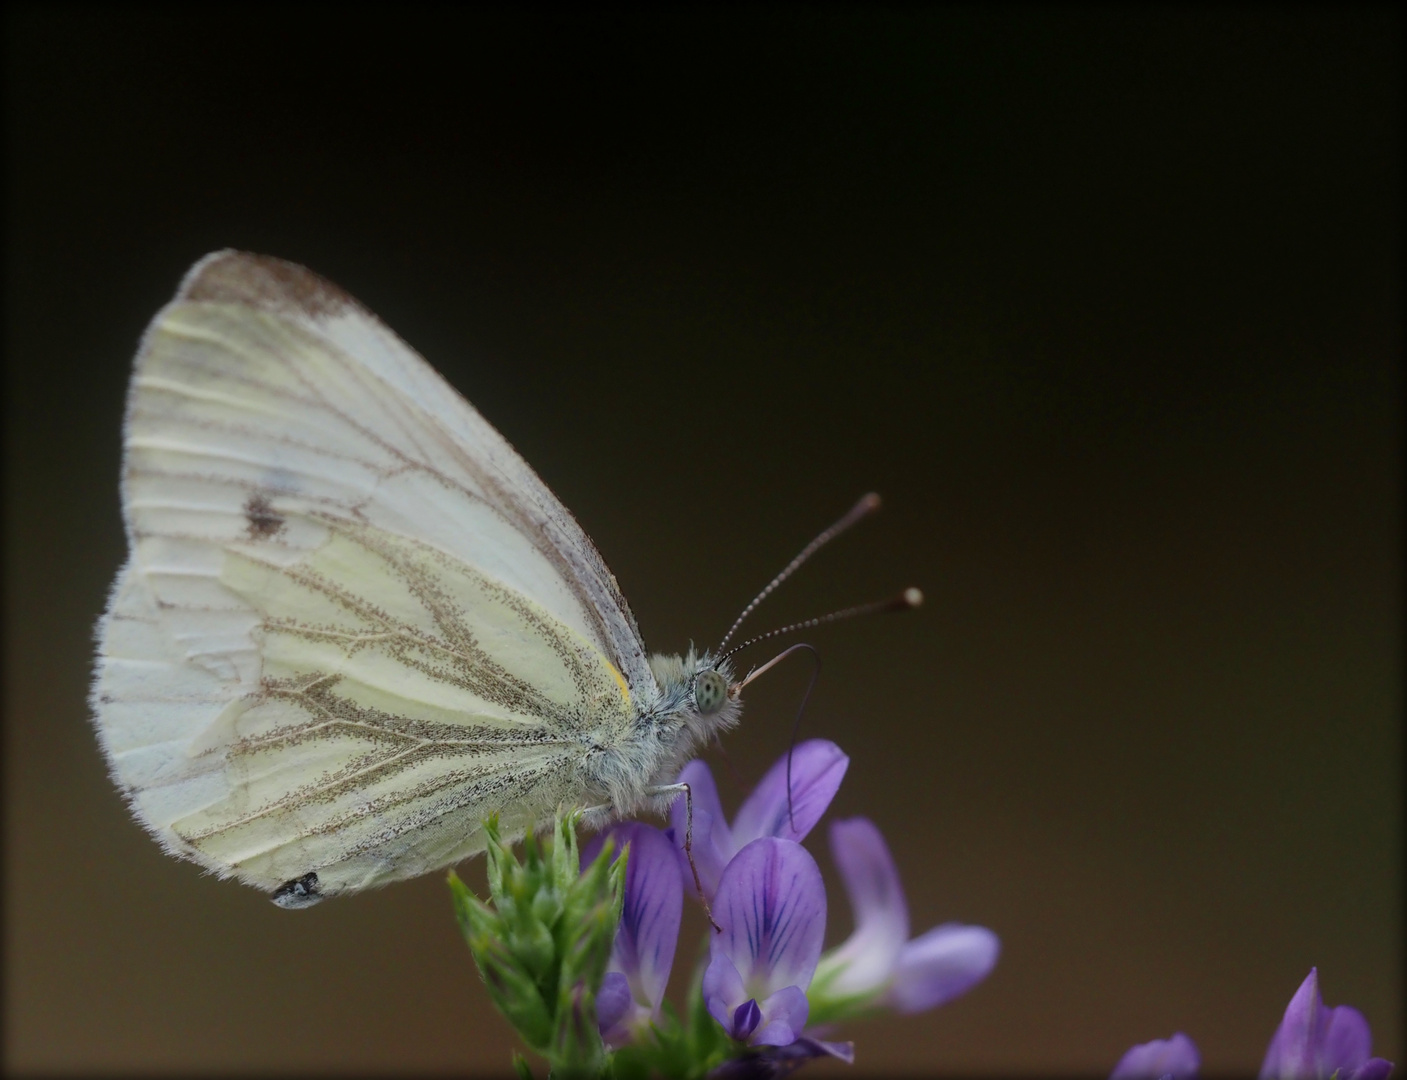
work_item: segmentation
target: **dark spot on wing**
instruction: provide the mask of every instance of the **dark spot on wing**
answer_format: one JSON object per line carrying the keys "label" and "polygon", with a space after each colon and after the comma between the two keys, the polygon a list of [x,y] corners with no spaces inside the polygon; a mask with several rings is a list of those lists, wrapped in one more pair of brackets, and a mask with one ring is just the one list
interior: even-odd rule
{"label": "dark spot on wing", "polygon": [[272,902],[285,909],[296,909],[310,906],[322,899],[318,876],[315,872],[310,872],[299,878],[291,880],[278,887],[271,896]]}
{"label": "dark spot on wing", "polygon": [[277,535],[285,529],[285,517],[272,507],[267,496],[262,493],[257,492],[250,495],[243,507],[248,526],[249,539],[266,539]]}
{"label": "dark spot on wing", "polygon": [[349,307],[359,308],[355,301],[338,287],[302,266],[276,258],[234,251],[225,251],[209,257],[198,264],[195,273],[184,284],[179,297],[184,300],[243,304],[279,313],[301,313],[315,318],[335,315]]}

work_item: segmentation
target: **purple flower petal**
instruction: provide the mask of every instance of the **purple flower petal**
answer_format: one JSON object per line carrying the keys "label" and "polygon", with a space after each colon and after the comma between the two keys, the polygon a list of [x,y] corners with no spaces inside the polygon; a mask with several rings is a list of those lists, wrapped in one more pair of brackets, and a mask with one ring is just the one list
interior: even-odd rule
{"label": "purple flower petal", "polygon": [[693,810],[692,854],[705,895],[712,897],[723,869],[736,850],[710,769],[706,763],[697,759],[688,763],[680,772],[677,782],[690,784],[689,798],[679,797],[670,806],[671,839],[679,851],[678,859],[687,894],[693,895],[696,891],[692,871],[683,850],[688,824],[688,808],[691,799]]}
{"label": "purple flower petal", "polygon": [[831,849],[854,910],[856,927],[852,935],[825,958],[826,971],[841,971],[826,991],[837,996],[866,993],[884,986],[892,975],[909,935],[909,919],[906,901],[893,859],[878,828],[864,817],[833,822],[830,827]]}
{"label": "purple flower petal", "polygon": [[606,973],[596,999],[596,1007],[598,1026],[605,1040],[609,1043],[625,1042],[629,1035],[623,1028],[622,1022],[633,1008],[633,1001],[628,981],[623,973],[613,971]]}
{"label": "purple flower petal", "polygon": [[[687,763],[679,773],[676,782],[689,785],[694,813],[707,812],[719,821],[726,822],[726,818],[710,768],[703,760],[695,759]],[[682,841],[687,820],[687,801],[680,796],[670,806],[670,821]]]}
{"label": "purple flower petal", "polygon": [[736,1037],[733,1025],[739,1005],[754,998],[747,993],[742,977],[727,955],[715,954],[711,958],[702,979],[701,992],[708,1011],[725,1029],[731,1036]]}
{"label": "purple flower petal", "polygon": [[757,1044],[783,1046],[793,1043],[801,1034],[809,1014],[809,1003],[803,990],[795,985],[789,985],[771,995],[761,1003],[761,1013],[766,1021],[751,1041]]}
{"label": "purple flower petal", "polygon": [[[703,976],[702,992],[709,1011],[735,1038],[745,1038],[754,1043],[789,1043],[799,1037],[810,1009],[804,992],[814,974],[824,935],[826,903],[823,882],[814,860],[798,843],[769,837],[750,842],[725,868],[713,904],[713,917],[723,931],[710,937],[710,962]],[[762,1014],[755,1030],[740,1036],[742,1020],[751,1015],[739,1010],[749,1000],[755,1000]]]}
{"label": "purple flower petal", "polygon": [[1337,1071],[1343,1080],[1366,1068],[1370,1075],[1379,1068],[1371,1058],[1371,1032],[1364,1016],[1351,1006],[1328,1008],[1323,1003],[1318,986],[1317,969],[1312,969],[1293,997],[1269,1046],[1260,1073],[1262,1080],[1330,1077]]}
{"label": "purple flower petal", "polygon": [[[610,1029],[632,1026],[657,1015],[671,970],[682,916],[683,890],[673,845],[660,830],[640,822],[623,822],[594,838],[582,849],[582,863],[589,866],[608,836],[614,838],[616,857],[628,846],[630,851],[621,921],[613,945],[608,971],[626,981],[628,1006],[615,1015],[607,1013],[617,1007],[614,996],[598,998],[598,1019],[603,1033],[609,1032],[608,1042],[621,1034]],[[619,982],[608,975],[610,995],[619,993]],[[607,985],[603,983],[601,995],[607,995]]]}
{"label": "purple flower petal", "polygon": [[711,956],[725,955],[738,970],[749,995],[761,999],[786,986],[808,987],[819,958],[825,929],[826,897],[820,871],[811,855],[797,843],[768,837],[751,842],[734,857],[723,873],[712,910],[714,920],[723,930],[710,938]]}
{"label": "purple flower petal", "polygon": [[620,842],[630,848],[622,915],[614,946],[611,967],[624,973],[630,981],[632,993],[637,1003],[648,1006],[652,1014],[660,1007],[671,970],[681,923],[683,902],[683,885],[678,872],[674,847],[658,829],[645,824],[631,823],[619,827]]}
{"label": "purple flower petal", "polygon": [[1159,1080],[1163,1077],[1170,1077],[1174,1080],[1185,1080],[1195,1077],[1200,1067],[1200,1054],[1194,1042],[1184,1034],[1176,1033],[1169,1039],[1152,1041],[1132,1047],[1120,1060],[1110,1076],[1110,1080]]}
{"label": "purple flower petal", "polygon": [[796,746],[792,753],[791,778],[791,812],[789,816],[787,792],[787,759],[785,755],[770,769],[745,802],[733,823],[732,838],[739,848],[757,838],[773,836],[799,842],[807,835],[829,806],[848,767],[849,759],[835,744],[825,740],[809,740]]}
{"label": "purple flower petal", "polygon": [[824,1041],[808,1037],[803,1037],[793,1045],[803,1052],[808,1052],[807,1057],[818,1057],[827,1056],[834,1057],[848,1064],[854,1064],[854,1045],[853,1041],[838,1042]]}
{"label": "purple flower petal", "polygon": [[1349,1074],[1341,1074],[1340,1080],[1387,1080],[1394,1066],[1392,1062],[1374,1056]]}
{"label": "purple flower petal", "polygon": [[888,997],[890,1003],[900,1012],[911,1013],[934,1007],[962,994],[986,977],[994,967],[1000,951],[1000,943],[996,935],[984,927],[949,923],[938,926],[906,944],[901,952]]}
{"label": "purple flower petal", "polygon": [[1347,1005],[1326,1009],[1327,1017],[1320,1046],[1319,1061],[1321,1069],[1326,1069],[1329,1074],[1341,1069],[1346,1074],[1355,1070],[1370,1058],[1372,1047],[1371,1031],[1365,1017],[1356,1009]]}
{"label": "purple flower petal", "polygon": [[1325,1011],[1317,984],[1317,969],[1312,969],[1292,998],[1268,1048],[1260,1074],[1262,1080],[1271,1080],[1275,1078],[1308,1077],[1315,1075],[1316,1031],[1322,1022],[1321,1014]]}
{"label": "purple flower petal", "polygon": [[746,1040],[757,1029],[762,1019],[762,1011],[754,998],[750,998],[734,1010],[729,1027],[730,1034],[737,1040]]}

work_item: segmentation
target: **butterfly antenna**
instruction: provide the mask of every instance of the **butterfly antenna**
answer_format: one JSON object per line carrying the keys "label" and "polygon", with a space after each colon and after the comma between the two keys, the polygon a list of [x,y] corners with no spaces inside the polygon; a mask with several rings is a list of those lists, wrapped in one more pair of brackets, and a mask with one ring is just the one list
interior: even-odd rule
{"label": "butterfly antenna", "polygon": [[824,545],[881,507],[880,495],[872,492],[865,495],[843,516],[817,536],[779,573],[769,583],[743,610],[720,642],[716,651],[721,653],[744,621],[760,604],[768,596]]}
{"label": "butterfly antenna", "polygon": [[[895,597],[842,609],[825,615],[804,620],[763,633],[747,640],[721,656],[717,663],[721,664],[744,649],[758,643],[781,635],[859,616],[909,610],[921,606],[923,599],[920,589],[910,587]],[[729,688],[729,697],[735,697],[751,682],[762,675],[792,651],[788,650],[752,671],[742,680]]]}
{"label": "butterfly antenna", "polygon": [[[749,646],[779,635],[857,616],[908,610],[922,605],[921,591],[912,587],[893,598],[852,607],[776,629],[747,640],[720,658],[720,663]],[[801,718],[819,676],[820,666],[820,654],[811,644],[799,643],[786,649],[759,667],[751,670],[746,677],[728,688],[729,698],[736,698],[746,686],[795,652],[805,650],[811,653],[814,663],[811,677],[793,721],[786,762],[786,787],[789,824],[795,832],[795,826],[792,793],[792,760]]]}

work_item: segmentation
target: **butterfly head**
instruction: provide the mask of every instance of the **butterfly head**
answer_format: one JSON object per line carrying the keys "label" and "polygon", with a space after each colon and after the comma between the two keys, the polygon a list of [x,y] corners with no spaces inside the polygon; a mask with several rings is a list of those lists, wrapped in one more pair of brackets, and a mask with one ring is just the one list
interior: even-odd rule
{"label": "butterfly head", "polygon": [[691,650],[684,656],[655,655],[650,658],[651,667],[660,689],[660,714],[673,716],[676,723],[690,732],[686,742],[694,746],[701,745],[717,733],[732,728],[739,721],[741,709],[737,684],[733,681],[731,664],[727,660]]}

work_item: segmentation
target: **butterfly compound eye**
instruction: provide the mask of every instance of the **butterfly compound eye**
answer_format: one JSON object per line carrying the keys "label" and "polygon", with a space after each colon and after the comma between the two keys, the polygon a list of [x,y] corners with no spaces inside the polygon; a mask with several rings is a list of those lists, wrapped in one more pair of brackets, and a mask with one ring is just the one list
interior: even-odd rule
{"label": "butterfly compound eye", "polygon": [[705,670],[696,676],[694,684],[694,699],[696,707],[700,713],[705,715],[715,713],[723,706],[727,695],[727,681],[717,670]]}

